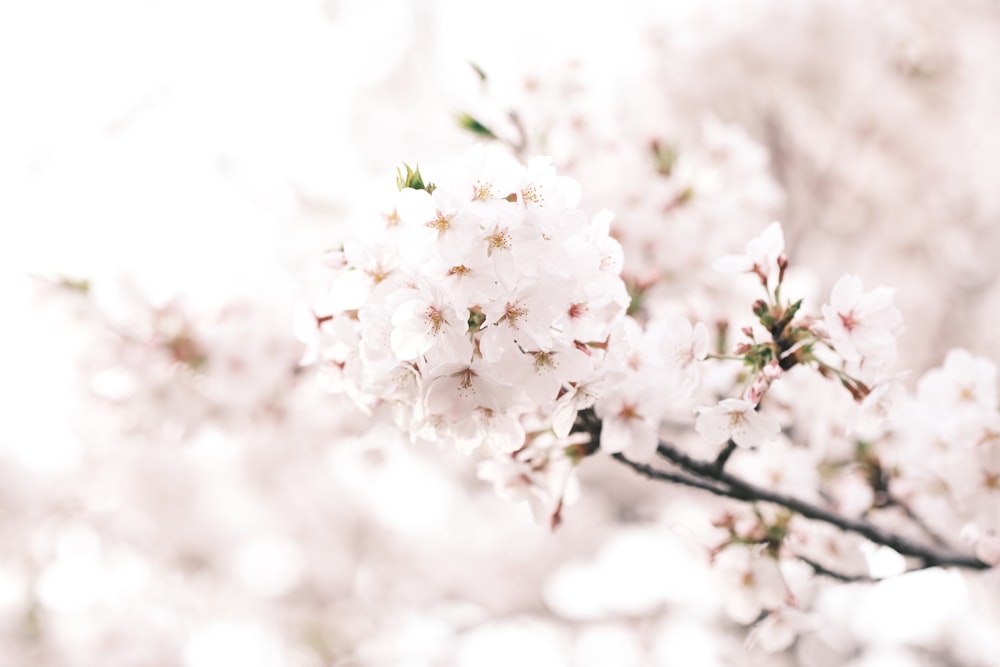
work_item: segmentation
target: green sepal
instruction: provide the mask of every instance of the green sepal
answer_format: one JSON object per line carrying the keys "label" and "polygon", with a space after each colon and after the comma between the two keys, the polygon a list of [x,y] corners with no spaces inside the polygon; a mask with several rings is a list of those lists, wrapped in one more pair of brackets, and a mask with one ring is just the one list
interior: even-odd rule
{"label": "green sepal", "polygon": [[654,139],[650,145],[657,173],[663,176],[670,176],[676,164],[678,157],[678,151],[671,145],[662,143]]}
{"label": "green sepal", "polygon": [[396,181],[397,187],[400,191],[406,188],[418,190],[425,190],[429,193],[433,193],[436,187],[433,183],[425,183],[419,169],[419,165],[414,169],[404,162],[403,166],[406,170],[404,175],[402,169],[397,169],[397,174]]}

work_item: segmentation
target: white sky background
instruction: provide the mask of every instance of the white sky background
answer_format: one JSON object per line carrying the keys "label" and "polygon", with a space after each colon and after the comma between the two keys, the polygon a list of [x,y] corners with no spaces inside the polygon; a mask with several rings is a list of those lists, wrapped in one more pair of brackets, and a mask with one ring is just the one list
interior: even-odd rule
{"label": "white sky background", "polygon": [[[430,95],[448,89],[448,82],[413,81],[413,72],[438,70],[442,59],[461,69],[470,58],[497,69],[503,57],[520,66],[566,50],[562,40],[593,44],[596,61],[606,51],[609,63],[624,61],[629,42],[614,32],[625,25],[626,9],[580,15],[572,3],[507,5],[502,12],[489,13],[487,3],[325,2],[144,2],[8,2],[0,8],[0,83],[4,99],[0,129],[4,265],[9,269],[82,274],[128,270],[182,289],[197,286],[222,263],[231,272],[264,250],[277,219],[288,215],[296,191],[328,197],[339,195],[374,175],[357,172],[376,155],[408,153],[409,146],[358,144],[351,123],[359,124],[368,138],[414,132],[418,123],[441,123],[397,108],[374,136],[365,126],[379,110],[358,107],[358,95],[379,85],[394,69],[403,71],[401,97],[413,98],[412,87],[424,83]],[[416,68],[399,62],[402,55],[419,54],[422,39],[436,40]],[[456,99],[441,97],[442,117],[448,118]]]}
{"label": "white sky background", "polygon": [[[509,3],[499,12],[493,3],[311,0],[204,1],[98,0],[94,2],[45,1],[0,4],[0,258],[7,321],[19,323],[3,333],[10,358],[2,390],[17,406],[18,436],[38,443],[54,441],[39,431],[41,422],[62,434],[64,419],[42,419],[64,413],[71,357],[59,332],[38,318],[26,274],[81,278],[131,276],[157,299],[180,293],[218,304],[234,293],[273,285],[278,260],[313,261],[324,248],[307,244],[324,238],[375,179],[391,184],[392,169],[402,159],[432,158],[464,149],[464,143],[436,147],[430,143],[452,119],[469,59],[497,71],[508,62],[529,68],[581,45],[611,68],[628,62],[628,10],[605,8],[582,14],[575,2]],[[393,105],[392,86],[399,86],[400,98],[424,103],[414,110]],[[433,79],[440,71],[456,73],[456,81]],[[308,237],[316,217],[325,233]],[[427,63],[405,60],[426,52]]]}

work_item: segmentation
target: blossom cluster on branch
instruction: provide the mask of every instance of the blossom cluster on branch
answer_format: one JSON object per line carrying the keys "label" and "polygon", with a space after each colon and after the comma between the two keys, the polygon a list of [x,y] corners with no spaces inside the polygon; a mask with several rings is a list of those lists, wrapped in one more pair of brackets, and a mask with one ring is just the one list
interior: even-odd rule
{"label": "blossom cluster on branch", "polygon": [[[997,562],[997,528],[990,510],[997,423],[995,369],[958,350],[921,380],[917,399],[932,403],[939,428],[966,435],[967,446],[934,472],[893,459],[891,443],[900,430],[894,418],[907,399],[894,367],[903,320],[888,286],[867,289],[859,276],[843,275],[819,309],[785,296],[789,266],[781,224],[773,222],[747,243],[744,253],[718,257],[717,271],[752,277],[763,294],[746,307],[754,318],[737,329],[719,321],[714,342],[707,326],[657,306],[654,292],[625,288],[622,247],[611,235],[607,210],[588,217],[579,206],[579,187],[556,174],[549,158],[534,157],[524,166],[501,147],[478,145],[430,179],[407,166],[398,173],[398,193],[378,221],[326,257],[332,272],[327,298],[299,318],[298,334],[309,346],[303,363],[316,363],[327,388],[349,394],[366,412],[388,414],[410,438],[485,453],[479,472],[506,498],[529,501],[537,518],[556,526],[579,488],[573,474],[584,459],[603,451],[646,477],[736,501],[713,522],[721,537],[711,548],[712,558],[744,572],[732,590],[733,618],[748,623],[767,618],[760,632],[774,649],[784,648],[807,624],[796,622],[804,595],[787,565],[842,581],[873,581],[858,548],[867,540],[912,559],[914,569],[939,566],[981,569]],[[946,489],[966,514],[962,536],[976,544],[976,555],[962,553],[958,535],[944,534],[920,515],[933,483]],[[798,412],[805,388],[829,401],[843,423],[837,442],[796,441],[809,424]],[[969,467],[985,471],[969,493]],[[680,446],[664,441],[665,433],[678,434]]]}

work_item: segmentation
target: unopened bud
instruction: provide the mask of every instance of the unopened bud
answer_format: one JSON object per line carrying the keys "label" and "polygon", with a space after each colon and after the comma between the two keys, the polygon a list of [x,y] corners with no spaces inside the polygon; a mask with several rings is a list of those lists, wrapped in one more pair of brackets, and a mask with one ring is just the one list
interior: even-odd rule
{"label": "unopened bud", "polygon": [[777,263],[779,271],[778,278],[779,283],[783,282],[785,273],[789,263],[787,256],[783,254],[780,254],[777,259]]}

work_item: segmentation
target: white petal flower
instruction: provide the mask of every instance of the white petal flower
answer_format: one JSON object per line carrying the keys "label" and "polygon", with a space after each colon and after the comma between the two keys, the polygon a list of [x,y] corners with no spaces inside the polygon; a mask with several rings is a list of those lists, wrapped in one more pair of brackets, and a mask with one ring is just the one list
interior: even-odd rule
{"label": "white petal flower", "polygon": [[602,450],[611,453],[623,453],[629,458],[640,461],[647,461],[651,459],[656,450],[658,439],[658,427],[664,411],[660,395],[639,384],[627,383],[595,403],[595,412],[602,421],[600,445]]}
{"label": "white petal flower", "polygon": [[747,244],[745,253],[741,255],[728,255],[719,259],[714,265],[717,270],[727,273],[734,273],[757,272],[765,279],[769,279],[778,273],[778,258],[784,251],[784,240],[783,233],[780,223],[772,222],[760,235],[750,240]]}
{"label": "white petal flower", "polygon": [[543,405],[555,398],[560,388],[570,383],[582,380],[592,372],[593,363],[590,357],[575,347],[566,346],[548,351],[529,352],[530,369],[523,381],[525,390],[530,398]]}
{"label": "white petal flower", "polygon": [[896,357],[896,338],[902,332],[903,322],[901,313],[893,304],[893,289],[881,286],[864,293],[862,280],[852,275],[845,275],[837,282],[832,291],[829,304],[822,307],[825,326],[830,335],[834,348],[844,359],[875,371],[894,362]]}
{"label": "white petal flower", "polygon": [[715,565],[725,588],[725,609],[728,616],[736,622],[747,624],[754,622],[760,615],[762,611],[780,608],[784,604],[789,592],[780,569],[778,561],[772,557],[757,553],[746,547],[734,545],[723,550],[715,559]]}
{"label": "white petal flower", "polygon": [[741,399],[724,399],[715,407],[699,409],[695,425],[696,431],[710,444],[722,444],[731,439],[740,447],[756,447],[778,436],[781,430],[777,422],[756,412],[752,403]]}
{"label": "white petal flower", "polygon": [[463,342],[463,334],[468,330],[467,317],[446,303],[440,295],[412,290],[412,297],[396,307],[391,316],[392,330],[390,336],[390,343],[393,351],[399,360],[412,360],[426,353],[436,344],[457,349],[469,348],[471,353],[471,344]]}
{"label": "white petal flower", "polygon": [[991,360],[981,357],[975,357],[964,349],[952,349],[948,354],[942,367],[929,370],[921,379],[918,386],[918,399],[929,408],[941,412],[967,412],[971,409],[978,410],[995,410],[998,402],[997,367]]}

